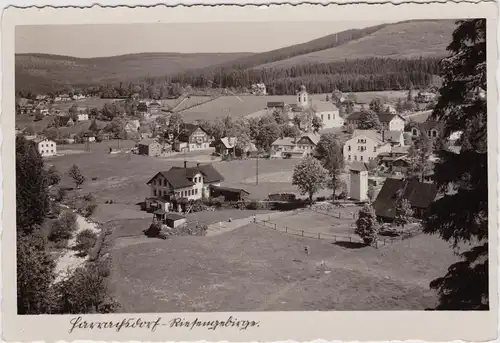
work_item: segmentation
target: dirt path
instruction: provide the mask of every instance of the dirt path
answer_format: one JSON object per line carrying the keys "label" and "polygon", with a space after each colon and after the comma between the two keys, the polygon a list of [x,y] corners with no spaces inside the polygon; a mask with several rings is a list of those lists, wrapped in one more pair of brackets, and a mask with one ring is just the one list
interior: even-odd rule
{"label": "dirt path", "polygon": [[[220,234],[231,231],[246,225],[251,224],[254,220],[253,216],[244,218],[232,220],[231,222],[227,222],[229,221],[215,223],[208,226],[208,230],[206,236],[212,236]],[[285,212],[277,212],[265,214],[259,214],[255,215],[256,219],[265,220],[270,220],[284,216],[290,215],[294,211],[287,211]]]}

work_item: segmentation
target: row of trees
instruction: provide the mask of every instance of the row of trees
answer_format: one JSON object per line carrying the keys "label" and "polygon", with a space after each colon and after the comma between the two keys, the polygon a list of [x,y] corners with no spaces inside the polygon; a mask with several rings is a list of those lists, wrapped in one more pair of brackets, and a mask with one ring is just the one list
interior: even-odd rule
{"label": "row of trees", "polygon": [[[161,99],[174,97],[200,89],[230,89],[235,92],[249,93],[253,83],[265,83],[269,95],[276,95],[295,94],[301,85],[306,85],[310,92],[317,93],[328,93],[335,89],[340,89],[346,92],[354,92],[409,89],[410,87],[425,88],[431,84],[435,75],[440,71],[439,59],[433,58],[423,58],[411,60],[405,59],[377,58],[368,59],[348,60],[329,63],[312,63],[280,68],[247,68],[239,65],[190,71],[175,75],[170,75],[159,77],[149,77],[145,79],[126,83],[122,82],[97,86],[93,85],[76,89],[68,85],[58,93],[67,92],[71,93],[76,92],[91,95],[99,94],[102,98],[125,98],[137,95],[144,98]],[[16,95],[23,97],[34,97],[33,91],[19,90]]]}
{"label": "row of trees", "polygon": [[[71,212],[61,213],[47,232],[48,217],[54,210],[54,202],[49,199],[49,186],[55,186],[62,178],[54,168],[45,169],[43,160],[34,145],[22,137],[16,137],[16,220],[17,242],[16,246],[17,254],[17,305],[19,314],[76,313],[105,313],[115,311],[118,305],[109,295],[104,274],[109,274],[109,266],[102,261],[89,262],[79,268],[68,278],[61,282],[56,282],[55,263],[49,251],[48,240],[64,239],[59,235],[68,237],[67,232],[75,229],[76,225],[75,215]],[[82,184],[85,180],[77,168],[72,167],[69,173],[74,180],[76,185]]]}

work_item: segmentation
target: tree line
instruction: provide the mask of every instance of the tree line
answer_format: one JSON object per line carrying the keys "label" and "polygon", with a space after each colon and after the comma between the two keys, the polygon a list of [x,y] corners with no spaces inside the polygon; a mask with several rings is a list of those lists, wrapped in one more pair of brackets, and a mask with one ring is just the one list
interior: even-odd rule
{"label": "tree line", "polygon": [[[366,58],[368,59],[347,60],[328,63],[309,63],[288,67],[266,68],[243,68],[239,66],[217,67],[189,71],[177,74],[158,77],[149,77],[129,82],[120,82],[111,84],[91,85],[85,87],[67,86],[55,93],[98,95],[104,98],[125,98],[137,95],[143,98],[161,99],[177,97],[186,92],[201,91],[209,93],[223,89],[229,89],[237,93],[249,93],[253,83],[265,83],[269,95],[294,95],[303,83],[311,93],[329,93],[334,89],[339,89],[345,92],[353,92],[395,90],[414,88],[427,88],[432,82],[434,77],[441,72],[440,58],[399,59],[387,58]],[[21,97],[34,97],[34,93],[26,89],[18,90],[17,95]]]}
{"label": "tree line", "polygon": [[[110,259],[100,259],[98,253],[91,254],[99,238],[92,230],[83,230],[77,235],[75,249],[80,257],[89,255],[89,260],[77,269],[68,277],[59,281],[56,274],[56,263],[50,252],[56,248],[66,248],[68,241],[74,234],[78,226],[75,213],[60,205],[67,196],[66,188],[57,187],[62,177],[54,167],[47,168],[35,145],[23,137],[16,137],[16,222],[17,240],[16,244],[17,256],[17,314],[57,314],[80,313],[107,313],[116,311],[119,305],[110,295],[107,282],[110,271]],[[91,216],[97,207],[93,194],[68,200],[74,202],[71,207],[76,208],[78,213],[86,217]],[[85,178],[77,166],[73,165],[68,171],[68,175],[74,182],[77,189],[85,182]]]}

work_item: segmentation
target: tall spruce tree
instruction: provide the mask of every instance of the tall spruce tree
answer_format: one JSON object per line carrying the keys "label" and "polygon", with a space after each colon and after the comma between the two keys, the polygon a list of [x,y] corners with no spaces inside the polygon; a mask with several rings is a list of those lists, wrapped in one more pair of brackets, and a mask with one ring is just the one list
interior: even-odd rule
{"label": "tall spruce tree", "polygon": [[30,233],[36,225],[42,224],[49,210],[48,185],[43,159],[38,152],[35,145],[23,137],[16,137],[16,220],[17,232],[25,234]]}
{"label": "tall spruce tree", "polygon": [[423,229],[427,233],[436,233],[457,248],[461,242],[471,242],[474,246],[471,250],[461,253],[462,261],[451,265],[446,275],[431,282],[430,286],[438,291],[440,298],[438,309],[453,310],[489,310],[488,283],[488,188],[487,137],[486,75],[486,19],[472,19],[457,22],[458,26],[453,34],[453,39],[448,48],[450,56],[442,61],[444,83],[440,91],[439,100],[433,112],[433,117],[444,123],[446,136],[455,131],[463,131],[460,154],[454,153],[443,149],[438,152],[439,162],[435,165],[434,178],[443,196],[432,204]]}

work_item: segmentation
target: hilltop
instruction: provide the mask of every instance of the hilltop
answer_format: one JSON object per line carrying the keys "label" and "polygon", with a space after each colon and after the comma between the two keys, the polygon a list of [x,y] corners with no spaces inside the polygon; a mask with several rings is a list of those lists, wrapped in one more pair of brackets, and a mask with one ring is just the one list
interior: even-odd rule
{"label": "hilltop", "polygon": [[[233,70],[238,72],[247,71],[255,71],[265,68],[283,70],[305,65],[318,65],[332,63],[346,63],[377,58],[395,59],[440,58],[446,55],[446,48],[451,38],[456,23],[452,20],[417,20],[388,24],[384,24],[361,29],[348,30],[326,36],[304,43],[261,53],[143,53],[101,58],[80,58],[41,54],[16,54],[16,90],[28,88],[35,91],[48,91],[60,89],[67,84],[78,87],[102,84],[115,84],[119,82],[140,82],[148,78],[163,82],[173,79],[189,84],[189,80],[213,80],[218,85],[215,75],[222,76],[222,72],[231,74]],[[302,71],[301,77],[311,76],[316,73]],[[297,73],[293,70],[284,74],[294,77]],[[333,69],[346,70],[342,67],[337,66]],[[331,72],[321,72],[323,77]],[[296,82],[307,82],[303,79]]]}
{"label": "hilltop", "polygon": [[[370,32],[357,39],[353,39],[348,42],[334,47],[296,56],[265,64],[259,65],[258,68],[285,68],[303,64],[318,63],[327,63],[371,57],[384,58],[404,58],[435,57],[443,57],[447,55],[446,49],[456,25],[453,20],[430,20],[428,21],[417,21],[403,22],[384,26],[376,31]],[[259,55],[250,57],[256,59]]]}
{"label": "hilltop", "polygon": [[16,88],[31,87],[40,88],[46,91],[68,84],[75,86],[118,82],[134,80],[161,75],[167,75],[192,69],[203,68],[215,64],[222,63],[249,55],[251,53],[195,53],[191,54],[173,53],[142,53],[98,58],[79,58],[67,56],[44,54],[16,54],[16,62],[15,67],[16,75]]}

